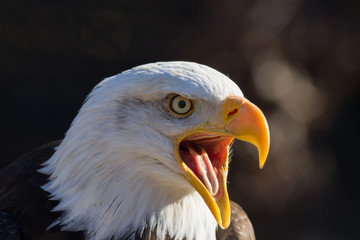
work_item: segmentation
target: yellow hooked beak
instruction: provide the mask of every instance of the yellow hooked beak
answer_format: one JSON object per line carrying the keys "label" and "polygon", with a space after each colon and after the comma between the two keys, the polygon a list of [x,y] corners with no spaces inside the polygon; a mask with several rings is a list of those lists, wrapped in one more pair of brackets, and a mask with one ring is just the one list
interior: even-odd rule
{"label": "yellow hooked beak", "polygon": [[[266,161],[267,156],[269,151],[270,143],[270,135],[268,125],[265,117],[260,109],[255,105],[244,98],[235,96],[226,98],[223,104],[223,115],[228,117],[228,122],[226,126],[226,131],[236,138],[240,140],[249,142],[256,146],[258,150],[259,156],[259,165],[260,169],[262,169]],[[239,112],[234,114],[229,114],[232,109],[238,109]],[[240,108],[237,108],[240,102],[241,106]]]}
{"label": "yellow hooked beak", "polygon": [[178,162],[185,172],[184,178],[195,188],[209,208],[221,228],[227,228],[230,223],[230,207],[227,189],[228,159],[229,146],[234,138],[252,143],[257,147],[259,155],[259,165],[261,169],[264,165],[268,154],[270,143],[270,136],[267,122],[261,110],[256,106],[243,97],[235,96],[229,96],[223,101],[218,122],[211,123],[207,123],[198,128],[194,129],[175,141],[175,147],[174,151]]}

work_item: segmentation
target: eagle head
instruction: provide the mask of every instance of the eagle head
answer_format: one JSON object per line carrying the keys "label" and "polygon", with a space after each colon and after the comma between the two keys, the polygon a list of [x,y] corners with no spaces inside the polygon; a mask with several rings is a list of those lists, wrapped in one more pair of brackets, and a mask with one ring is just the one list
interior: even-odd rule
{"label": "eagle head", "polygon": [[51,194],[52,198],[60,202],[53,211],[63,211],[62,215],[55,224],[60,224],[64,230],[76,231],[84,229],[89,239],[109,239],[140,234],[149,227],[161,240],[167,235],[176,239],[214,239],[216,227],[226,228],[230,222],[230,207],[227,189],[227,181],[230,145],[235,138],[254,144],[258,148],[260,169],[264,165],[269,149],[269,132],[267,123],[261,111],[244,97],[238,86],[226,76],[207,66],[189,62],[160,62],[140,66],[103,80],[91,92],[53,156],[46,162],[40,172],[49,175],[49,181],[43,188]]}

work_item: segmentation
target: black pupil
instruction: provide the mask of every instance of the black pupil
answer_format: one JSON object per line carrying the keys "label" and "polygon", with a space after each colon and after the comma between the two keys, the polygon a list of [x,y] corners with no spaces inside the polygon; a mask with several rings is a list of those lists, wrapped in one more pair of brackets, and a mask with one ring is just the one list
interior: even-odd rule
{"label": "black pupil", "polygon": [[184,108],[186,106],[186,102],[183,100],[182,100],[178,102],[178,107],[180,108]]}

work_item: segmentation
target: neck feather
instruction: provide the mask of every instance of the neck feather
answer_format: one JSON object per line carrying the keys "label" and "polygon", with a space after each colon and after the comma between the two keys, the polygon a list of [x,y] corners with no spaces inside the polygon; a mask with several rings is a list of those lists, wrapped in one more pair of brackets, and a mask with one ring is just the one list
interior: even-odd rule
{"label": "neck feather", "polygon": [[[145,157],[137,157],[133,159],[125,155],[120,156],[114,153],[106,155],[100,153],[90,156],[84,156],[76,151],[84,151],[78,148],[71,148],[75,151],[65,151],[71,146],[65,146],[69,143],[63,142],[52,157],[46,162],[46,166],[39,171],[50,176],[50,181],[42,188],[51,193],[54,199],[59,200],[59,205],[53,210],[63,211],[63,215],[55,224],[61,224],[63,230],[72,231],[84,230],[88,239],[92,240],[109,239],[117,239],[135,232],[141,234],[146,227],[155,231],[159,239],[165,239],[166,234],[177,240],[184,239],[215,239],[216,222],[208,208],[200,196],[182,176],[172,171],[157,160]],[[123,156],[127,157],[126,165],[121,164]]]}

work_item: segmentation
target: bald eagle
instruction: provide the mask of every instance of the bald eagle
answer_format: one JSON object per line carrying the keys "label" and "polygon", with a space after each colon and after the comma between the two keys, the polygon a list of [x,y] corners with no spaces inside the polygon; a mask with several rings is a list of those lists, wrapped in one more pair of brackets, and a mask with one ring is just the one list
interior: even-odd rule
{"label": "bald eagle", "polygon": [[205,240],[218,239],[255,239],[253,229],[245,213],[239,206],[228,199],[227,181],[230,146],[234,138],[253,143],[258,148],[260,169],[264,165],[269,149],[269,132],[267,123],[261,111],[244,97],[238,86],[226,76],[207,66],[189,62],[159,62],[136,67],[102,81],[92,90],[62,141],[50,143],[24,156],[7,167],[0,172],[0,239],[76,239],[99,240],[134,239],[189,239]]}

